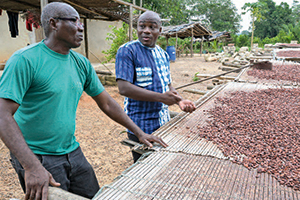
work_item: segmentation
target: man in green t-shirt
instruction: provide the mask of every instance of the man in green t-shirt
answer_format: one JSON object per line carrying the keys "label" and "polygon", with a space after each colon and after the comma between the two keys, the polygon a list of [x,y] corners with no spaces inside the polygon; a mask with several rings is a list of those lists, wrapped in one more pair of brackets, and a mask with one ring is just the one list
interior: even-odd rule
{"label": "man in green t-shirt", "polygon": [[69,5],[64,3],[55,2],[49,4],[44,8],[41,18],[46,38],[42,42],[28,46],[14,53],[7,62],[4,73],[0,80],[0,137],[11,152],[12,164],[18,174],[21,186],[26,194],[24,199],[47,199],[48,185],[56,186],[85,197],[92,198],[99,189],[98,183],[91,165],[86,160],[74,135],[75,129],[76,110],[80,97],[84,91],[94,99],[101,110],[114,120],[132,131],[139,139],[143,143],[151,147],[151,142],[156,142],[165,147],[168,146],[158,137],[146,134],[128,118],[122,109],[109,95],[104,89],[89,61],[83,56],[70,49],[80,47],[83,37],[83,26],[79,19],[79,15],[75,9]]}

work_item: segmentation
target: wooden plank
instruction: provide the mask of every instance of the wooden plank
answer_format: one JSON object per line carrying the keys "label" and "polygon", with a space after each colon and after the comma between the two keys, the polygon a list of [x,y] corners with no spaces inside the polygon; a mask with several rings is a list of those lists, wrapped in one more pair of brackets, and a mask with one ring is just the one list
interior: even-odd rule
{"label": "wooden plank", "polygon": [[[237,68],[225,67],[220,67],[219,69],[223,71],[230,71],[234,69],[235,69]],[[238,72],[240,72],[240,70],[235,71]]]}
{"label": "wooden plank", "polygon": [[60,188],[50,187],[49,186],[48,195],[48,200],[88,200],[87,198],[71,193],[64,190]]}
{"label": "wooden plank", "polygon": [[146,11],[148,10],[139,6],[134,5],[127,2],[125,2],[121,0],[113,0],[113,1],[118,3],[121,4],[129,6],[131,6],[135,9],[140,10],[145,12]]}
{"label": "wooden plank", "polygon": [[112,75],[112,72],[103,71],[98,69],[95,69],[96,73],[99,74],[108,75]]}
{"label": "wooden plank", "polygon": [[250,59],[253,60],[257,60],[261,59],[272,60],[272,56],[251,56]]}
{"label": "wooden plank", "polygon": [[203,95],[207,93],[207,91],[202,91],[195,89],[185,89],[187,90],[183,90],[183,92],[187,92],[197,94]]}

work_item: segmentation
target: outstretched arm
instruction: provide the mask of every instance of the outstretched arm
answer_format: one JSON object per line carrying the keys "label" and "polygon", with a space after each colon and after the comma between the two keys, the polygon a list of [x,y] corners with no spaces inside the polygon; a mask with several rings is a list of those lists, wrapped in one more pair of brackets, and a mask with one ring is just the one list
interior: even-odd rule
{"label": "outstretched arm", "polygon": [[[195,103],[191,101],[186,99],[182,99],[182,100],[178,102],[178,104],[181,110],[183,111],[192,113],[196,108],[195,104],[193,104]],[[171,92],[179,96],[178,92],[175,89],[171,84],[169,84],[169,88]]]}
{"label": "outstretched arm", "polygon": [[50,183],[53,186],[60,186],[60,184],[55,181],[50,173],[45,169],[37,158],[34,154],[30,149],[24,139],[20,129],[13,117],[14,114],[18,108],[19,104],[7,99],[0,98],[0,137],[4,143],[9,149],[16,157],[23,167],[25,171],[25,177],[26,191],[25,200],[30,199],[39,199],[46,200],[48,196],[48,187]]}
{"label": "outstretched arm", "polygon": [[171,105],[176,104],[183,99],[178,95],[170,91],[163,93],[154,92],[137,86],[127,81],[126,81],[119,79],[117,81],[120,94],[129,98],[140,101],[141,101],[161,102],[167,105]]}
{"label": "outstretched arm", "polygon": [[104,90],[104,91],[99,94],[99,95],[92,97],[96,102],[98,106],[105,114],[118,123],[129,129],[131,131],[138,137],[140,142],[150,147],[152,147],[151,141],[152,142],[156,142],[160,144],[164,147],[167,147],[167,144],[159,137],[147,134],[142,131],[126,114],[118,103]]}

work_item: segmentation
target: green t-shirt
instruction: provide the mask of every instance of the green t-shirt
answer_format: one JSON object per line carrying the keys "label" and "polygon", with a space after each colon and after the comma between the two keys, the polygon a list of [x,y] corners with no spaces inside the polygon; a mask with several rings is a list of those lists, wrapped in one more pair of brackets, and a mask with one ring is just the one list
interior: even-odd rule
{"label": "green t-shirt", "polygon": [[20,105],[14,117],[21,130],[28,145],[35,154],[52,155],[60,155],[69,153],[76,149],[79,145],[74,135],[75,131],[76,111],[80,97],[84,91],[91,96],[95,96],[101,93],[104,89],[88,59],[81,55],[71,50],[69,54],[65,55],[57,53],[48,48],[42,40],[42,42],[26,47],[14,53],[7,62],[4,72],[0,80],[0,98],[11,99]]}

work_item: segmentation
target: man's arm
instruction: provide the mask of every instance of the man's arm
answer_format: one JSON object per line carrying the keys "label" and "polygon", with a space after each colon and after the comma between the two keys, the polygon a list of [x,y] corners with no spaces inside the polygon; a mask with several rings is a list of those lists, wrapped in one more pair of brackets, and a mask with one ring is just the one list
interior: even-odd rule
{"label": "man's arm", "polygon": [[167,144],[159,137],[147,134],[142,131],[126,114],[118,103],[104,90],[104,91],[99,94],[99,95],[92,97],[96,102],[98,106],[105,114],[118,123],[129,129],[131,131],[138,137],[141,143],[145,144],[150,147],[152,147],[151,141],[152,142],[156,142],[160,144],[164,147],[167,147]]}
{"label": "man's arm", "polygon": [[23,167],[25,171],[25,179],[26,191],[25,200],[30,199],[41,199],[46,200],[48,195],[48,187],[49,183],[53,186],[60,186],[60,184],[55,181],[50,173],[42,166],[40,162],[34,154],[30,149],[25,141],[20,129],[13,117],[14,114],[20,105],[11,100],[0,98],[0,137],[5,144],[9,149],[16,157]]}
{"label": "man's arm", "polygon": [[[193,104],[195,103],[191,101],[186,99],[182,99],[182,100],[178,102],[178,104],[181,110],[186,112],[190,112],[190,113],[194,111],[196,108],[195,104]],[[171,84],[169,84],[169,88],[171,92],[179,96],[178,92],[175,89]]]}
{"label": "man's arm", "polygon": [[161,102],[167,105],[171,105],[176,104],[180,101],[183,99],[179,96],[180,95],[173,93],[175,92],[170,91],[163,93],[154,92],[137,86],[127,81],[126,81],[119,79],[117,82],[120,94],[129,98],[140,101],[141,101]]}

